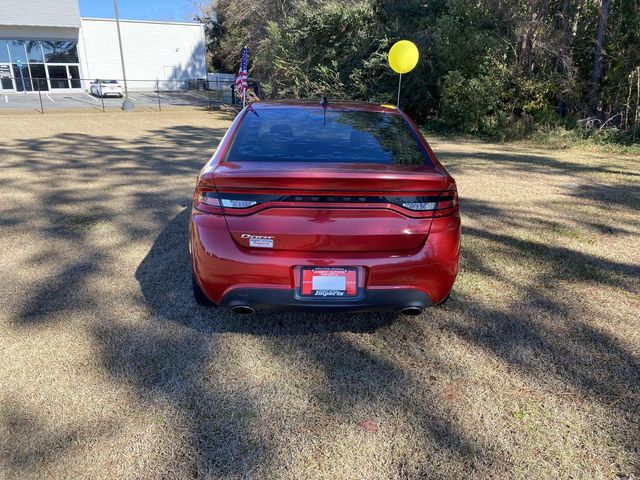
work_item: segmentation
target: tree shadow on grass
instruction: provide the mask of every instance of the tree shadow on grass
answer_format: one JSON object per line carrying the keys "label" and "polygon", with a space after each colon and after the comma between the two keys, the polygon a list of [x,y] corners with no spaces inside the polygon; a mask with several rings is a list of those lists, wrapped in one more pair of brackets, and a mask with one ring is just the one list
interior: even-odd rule
{"label": "tree shadow on grass", "polygon": [[[120,188],[141,187],[125,197],[136,216],[114,215],[108,218],[131,237],[155,236],[154,244],[136,271],[144,305],[151,313],[149,322],[130,324],[107,311],[88,327],[106,371],[117,381],[132,386],[141,405],[162,400],[178,411],[186,431],[175,443],[186,469],[176,473],[188,476],[268,476],[289,439],[276,437],[264,416],[259,391],[252,396],[242,378],[229,378],[230,373],[215,367],[226,364],[238,353],[224,341],[231,336],[256,339],[274,359],[303,363],[324,372],[325,384],[311,386],[306,393],[317,407],[341,423],[359,422],[361,412],[394,412],[415,421],[414,448],[423,459],[396,459],[399,476],[444,477],[449,474],[428,469],[434,456],[444,454],[460,475],[473,476],[479,467],[498,476],[513,467],[498,448],[479,444],[473,432],[462,429],[448,410],[448,403],[420,375],[425,364],[447,378],[452,368],[424,339],[418,325],[424,320],[437,322],[442,330],[486,352],[527,376],[534,387],[566,388],[606,408],[616,420],[617,430],[608,432],[621,438],[629,454],[637,456],[638,364],[636,356],[612,336],[572,317],[574,305],[543,289],[519,285],[520,301],[503,309],[485,305],[475,296],[456,295],[445,311],[429,312],[415,322],[389,315],[258,315],[248,318],[196,306],[192,301],[187,246],[188,207],[167,222],[175,208],[188,205],[191,192],[171,184],[187,175],[191,180],[203,162],[197,155],[211,146],[211,130],[182,127],[137,140],[131,148],[120,147],[119,139],[69,135],[18,144],[18,153],[28,154],[32,148],[57,160],[46,164],[48,176],[40,176],[44,163],[16,161],[12,166],[37,182],[50,182],[55,193],[43,196],[42,209],[47,234],[76,246],[81,253],[53,279],[46,279],[33,287],[19,316],[19,325],[43,324],[56,313],[84,310],[92,294],[68,296],[69,290],[82,284],[108,261],[101,250],[89,243],[87,233],[97,220],[88,207],[85,216],[58,207],[70,204],[109,205]],[[465,227],[465,236],[490,245],[515,264],[525,258],[546,267],[535,280],[544,286],[567,280],[623,289],[631,293],[640,271],[635,266],[517,237],[487,228]],[[98,172],[114,177],[110,185],[99,192],[88,190],[68,192],[55,183],[73,173],[88,182]],[[486,278],[509,280],[476,251],[466,253],[465,269]],[[516,225],[527,221],[493,205],[463,203],[471,214],[493,216]],[[12,456],[20,465],[33,457],[28,445],[17,444]],[[21,227],[23,211],[2,213],[11,227]],[[92,162],[77,152],[77,144],[85,145]],[[368,341],[384,346],[380,353],[367,346]],[[53,457],[61,455],[61,450],[51,447]],[[157,145],[155,136],[161,136],[166,143]],[[175,157],[175,148],[188,148]],[[62,443],[74,441],[63,436]]]}
{"label": "tree shadow on grass", "polygon": [[41,413],[30,411],[15,398],[3,399],[0,403],[0,437],[4,437],[0,443],[0,471],[9,479],[31,478],[46,473],[51,476],[50,470],[59,460],[63,456],[90,438],[96,438],[96,432],[85,428],[51,429],[47,424]]}
{"label": "tree shadow on grass", "polygon": [[[533,390],[562,395],[597,404],[608,413],[608,435],[625,448],[630,458],[638,458],[640,427],[640,360],[623,340],[594,325],[605,322],[600,311],[586,307],[584,298],[575,295],[574,287],[584,287],[583,292],[611,289],[637,299],[640,294],[640,266],[575,250],[547,238],[532,239],[508,233],[509,227],[521,232],[530,232],[532,223],[529,212],[503,208],[483,202],[467,201],[464,207],[471,216],[485,218],[485,223],[506,225],[506,230],[477,226],[464,228],[461,275],[471,273],[509,285],[517,298],[500,307],[480,302],[472,296],[458,294],[449,307],[464,312],[443,324],[445,329],[496,357],[527,377]],[[490,258],[497,256],[503,262],[536,272],[531,276],[513,277],[492,265]],[[545,232],[553,230],[554,217],[532,219]],[[640,472],[640,464],[636,463],[622,467],[621,476]],[[591,219],[577,218],[578,224],[593,227]],[[491,249],[486,258],[477,253],[485,248]],[[468,242],[474,242],[475,248],[468,251]],[[638,204],[636,200],[629,205],[631,209]],[[604,229],[607,223],[597,224]],[[620,230],[624,235],[632,232]]]}
{"label": "tree shadow on grass", "polygon": [[230,389],[225,378],[211,371],[211,365],[228,363],[224,348],[219,346],[219,339],[196,331],[167,329],[162,325],[143,328],[111,320],[93,328],[93,334],[105,369],[118,381],[133,387],[139,396],[140,405],[169,404],[176,413],[183,434],[170,440],[174,457],[168,467],[173,475],[194,478],[223,478],[240,476],[260,468],[268,471],[270,461],[268,436],[255,434],[261,429],[252,422],[259,422],[259,406],[244,391]]}
{"label": "tree shadow on grass", "polygon": [[[638,444],[640,401],[640,360],[621,342],[606,332],[577,319],[569,307],[550,298],[548,294],[534,288],[524,288],[526,300],[510,304],[505,309],[479,305],[467,296],[458,296],[453,307],[467,309],[470,315],[446,323],[444,328],[504,362],[512,369],[526,376],[531,395],[554,396],[571,400],[577,405],[595,403],[606,412],[606,417],[598,418],[596,429],[608,430],[606,435],[625,450],[630,458],[638,458],[640,451]],[[619,474],[621,478],[640,473],[640,463],[620,466]],[[565,420],[557,419],[559,426]]]}
{"label": "tree shadow on grass", "polygon": [[[96,305],[85,284],[90,278],[102,275],[113,253],[95,245],[95,230],[105,225],[117,231],[127,240],[137,240],[149,235],[167,220],[167,211],[190,204],[190,197],[181,186],[191,185],[215,144],[224,135],[224,129],[192,126],[176,126],[169,129],[158,129],[129,141],[111,136],[94,136],[76,133],[67,133],[45,138],[16,140],[7,146],[0,146],[0,155],[8,154],[1,168],[11,176],[7,180],[7,192],[26,199],[26,206],[0,205],[0,225],[21,234],[36,249],[31,262],[43,267],[40,279],[29,284],[14,323],[23,326],[43,324],[61,318],[60,314],[66,312],[90,311]],[[65,257],[64,252],[76,253]]]}
{"label": "tree shadow on grass", "polygon": [[[421,433],[416,440],[428,453],[436,445],[456,458],[457,465],[472,473],[480,458],[486,466],[501,457],[499,451],[479,447],[473,440],[473,433],[462,431],[447,418],[447,408],[425,408],[415,396],[402,393],[423,391],[426,398],[434,394],[392,361],[361,348],[341,333],[380,335],[404,320],[377,314],[343,315],[259,314],[249,317],[230,315],[223,309],[209,310],[196,307],[191,298],[187,235],[189,212],[185,209],[173,219],[161,233],[136,273],[144,299],[161,321],[183,325],[201,334],[212,335],[235,333],[265,338],[274,356],[300,358],[324,370],[330,386],[319,386],[314,394],[320,404],[332,405],[347,416],[353,412],[344,405],[376,405],[383,410],[401,410],[414,417]],[[612,337],[582,322],[575,323],[565,322],[572,314],[572,306],[553,296],[553,292],[521,286],[522,300],[505,311],[484,306],[471,297],[458,296],[450,307],[456,321],[444,322],[444,329],[500,358],[530,378],[537,387],[564,385],[568,389],[609,409],[621,428],[627,428],[640,409],[640,379],[637,359]],[[516,262],[524,258],[546,266],[538,280],[542,286],[560,281],[590,282],[635,292],[634,279],[640,276],[640,267],[596,257],[567,248],[519,238],[485,229],[465,227],[465,235],[489,243]],[[465,268],[487,277],[500,278],[499,273],[480,256],[471,254]],[[635,452],[635,431],[615,432],[629,452]],[[564,335],[535,317],[542,312],[542,318],[552,317],[565,328]],[[493,208],[493,215],[506,215],[499,208]],[[437,352],[426,351],[424,355],[437,357]]]}
{"label": "tree shadow on grass", "polygon": [[612,210],[623,209],[637,209],[640,205],[640,182],[632,183],[599,184],[586,184],[578,185],[568,194],[576,199],[585,200],[591,203],[595,203]]}
{"label": "tree shadow on grass", "polygon": [[[444,160],[446,164],[451,163],[454,168],[467,166],[488,168],[495,170],[497,165],[502,169],[508,168],[525,173],[540,173],[550,175],[561,175],[573,178],[581,174],[620,174],[628,176],[640,176],[640,165],[632,163],[634,157],[629,157],[630,165],[629,170],[622,170],[592,163],[578,163],[554,158],[550,155],[546,155],[539,153],[519,153],[517,147],[509,151],[503,146],[501,151],[475,151],[471,152],[442,149],[438,149],[438,157]],[[479,160],[485,165],[480,165],[473,160]],[[467,159],[473,163],[466,163]]]}

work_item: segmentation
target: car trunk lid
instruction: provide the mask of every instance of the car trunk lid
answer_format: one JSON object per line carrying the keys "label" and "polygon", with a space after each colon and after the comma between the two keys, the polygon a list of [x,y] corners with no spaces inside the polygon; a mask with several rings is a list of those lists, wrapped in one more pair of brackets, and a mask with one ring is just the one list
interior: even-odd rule
{"label": "car trunk lid", "polygon": [[249,162],[245,163],[223,163],[215,169],[212,179],[223,204],[230,198],[256,199],[256,205],[249,208],[224,208],[230,234],[240,246],[252,249],[287,250],[329,252],[406,251],[418,248],[426,241],[432,220],[429,212],[414,212],[402,207],[397,199],[436,194],[451,187],[451,178],[436,169],[426,166],[401,166],[374,164],[334,164],[312,165],[304,163],[276,163]]}

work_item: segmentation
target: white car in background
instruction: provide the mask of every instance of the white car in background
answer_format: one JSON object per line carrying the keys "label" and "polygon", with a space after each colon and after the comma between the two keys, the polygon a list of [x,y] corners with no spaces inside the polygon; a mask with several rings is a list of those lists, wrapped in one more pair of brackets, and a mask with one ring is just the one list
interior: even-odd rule
{"label": "white car in background", "polygon": [[102,80],[98,79],[90,84],[90,93],[95,96],[99,97],[116,96],[122,98],[123,96],[123,87],[115,80]]}

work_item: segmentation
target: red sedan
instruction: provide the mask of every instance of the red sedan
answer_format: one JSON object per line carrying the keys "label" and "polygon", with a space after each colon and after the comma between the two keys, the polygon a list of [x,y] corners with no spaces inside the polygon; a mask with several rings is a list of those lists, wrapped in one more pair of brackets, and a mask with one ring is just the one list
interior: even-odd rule
{"label": "red sedan", "polygon": [[360,103],[332,102],[315,103],[294,101],[256,103],[244,109],[229,128],[214,155],[199,174],[193,200],[189,239],[195,300],[200,304],[225,306],[240,314],[261,310],[306,310],[339,311],[397,310],[407,314],[418,314],[425,308],[447,300],[458,271],[460,240],[460,220],[456,183],[440,163],[414,123],[404,113],[391,106]]}

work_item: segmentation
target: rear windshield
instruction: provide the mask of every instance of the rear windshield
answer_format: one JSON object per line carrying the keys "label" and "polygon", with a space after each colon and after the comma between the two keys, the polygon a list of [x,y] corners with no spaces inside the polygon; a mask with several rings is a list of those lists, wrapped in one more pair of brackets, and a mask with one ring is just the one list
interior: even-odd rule
{"label": "rear windshield", "polygon": [[230,162],[262,162],[277,161],[331,163],[364,163],[410,165],[424,165],[429,162],[424,157],[416,139],[411,135],[405,122],[399,115],[376,112],[326,110],[326,115],[322,109],[288,108],[279,107],[271,109],[266,108],[248,112],[241,124],[226,159]]}
{"label": "rear windshield", "polygon": [[118,82],[115,80],[102,80],[101,83],[106,84],[115,84]]}

